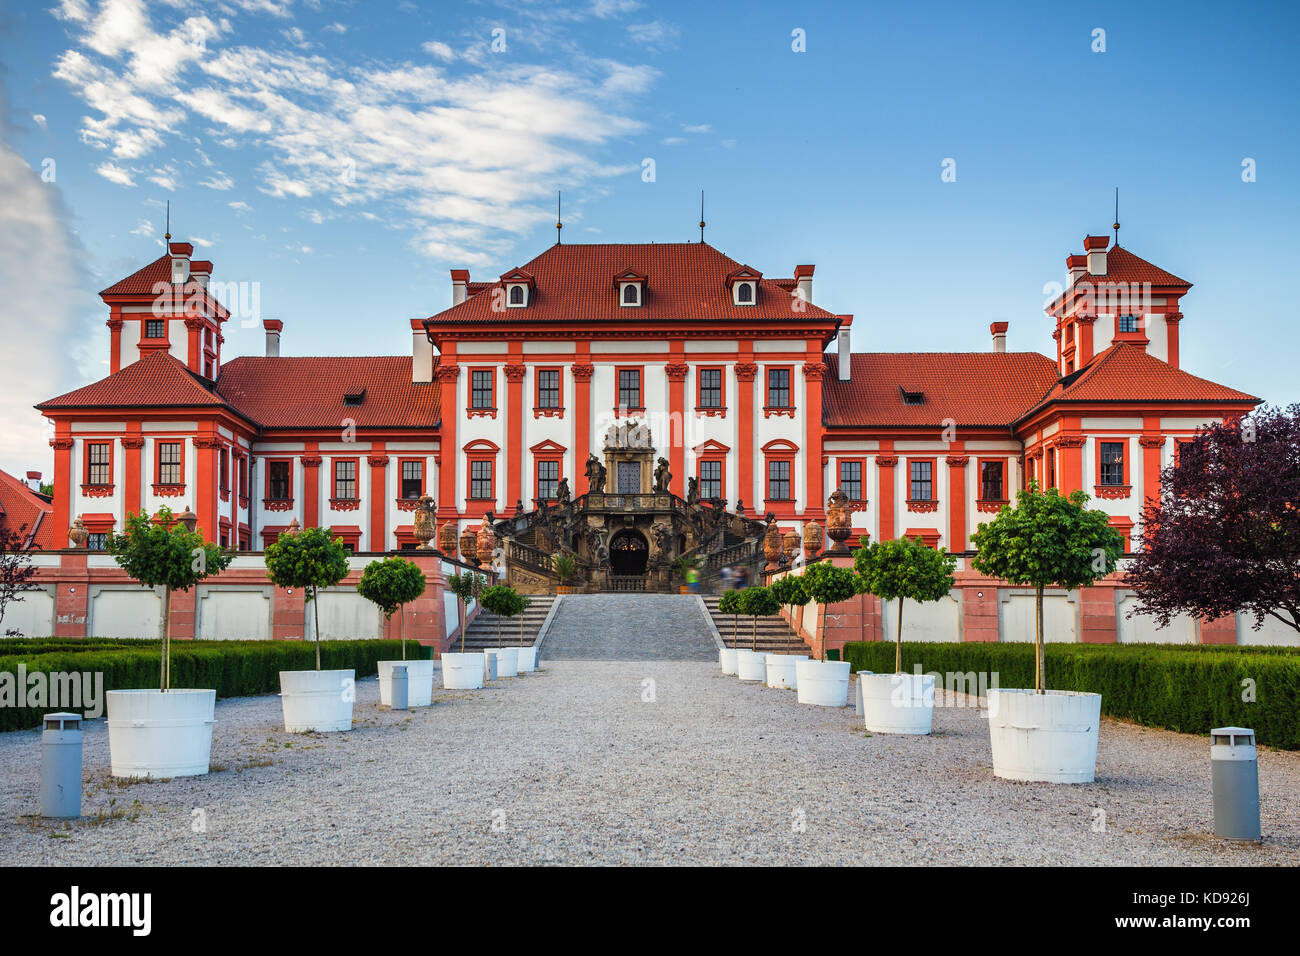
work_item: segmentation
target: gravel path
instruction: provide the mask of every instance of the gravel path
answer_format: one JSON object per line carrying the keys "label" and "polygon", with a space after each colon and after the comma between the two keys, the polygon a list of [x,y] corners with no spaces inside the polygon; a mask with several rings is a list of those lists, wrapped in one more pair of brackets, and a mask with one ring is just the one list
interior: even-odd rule
{"label": "gravel path", "polygon": [[717,649],[699,599],[691,595],[637,594],[564,595],[542,646],[543,660],[717,660]]}
{"label": "gravel path", "polygon": [[[707,662],[556,661],[537,674],[498,682],[479,692],[437,692],[435,706],[407,713],[378,710],[376,681],[360,682],[355,729],[348,734],[288,735],[281,730],[278,696],[218,701],[212,775],[122,786],[108,778],[107,729],[99,720],[87,732],[85,820],[69,824],[35,820],[39,731],[0,734],[0,864],[428,864],[553,863],[952,864],[1297,864],[1300,860],[1300,753],[1262,752],[1261,786],[1266,843],[1237,845],[1207,836],[1212,826],[1207,739],[1105,721],[1102,728],[1097,783],[1079,786],[1008,783],[991,777],[987,725],[972,708],[935,708],[935,735],[923,738],[868,736],[851,711],[800,706],[791,692],[740,684]],[[1096,807],[1105,812],[1105,832],[1095,832]],[[207,832],[195,832],[199,809]]]}

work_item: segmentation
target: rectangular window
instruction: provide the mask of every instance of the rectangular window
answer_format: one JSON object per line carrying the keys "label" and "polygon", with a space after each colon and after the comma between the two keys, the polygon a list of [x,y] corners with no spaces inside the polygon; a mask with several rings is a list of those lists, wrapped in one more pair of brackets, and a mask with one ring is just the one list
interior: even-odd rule
{"label": "rectangular window", "polygon": [[145,337],[149,339],[162,339],[166,337],[166,320],[162,319],[147,319],[145,322]]}
{"label": "rectangular window", "polygon": [[86,549],[94,551],[102,551],[106,549],[107,533],[89,533],[87,540]]}
{"label": "rectangular window", "polygon": [[619,369],[618,374],[618,403],[620,408],[637,409],[642,408],[641,393],[641,375],[639,369]]}
{"label": "rectangular window", "polygon": [[1099,442],[1100,468],[1100,485],[1125,485],[1125,479],[1123,453],[1125,442]]}
{"label": "rectangular window", "polygon": [[791,461],[769,461],[768,466],[768,489],[767,496],[768,500],[789,500],[791,496]]}
{"label": "rectangular window", "polygon": [[767,406],[773,408],[790,408],[790,369],[768,369],[768,389]]}
{"label": "rectangular window", "polygon": [[557,497],[560,462],[552,460],[543,460],[536,463],[537,498],[544,500],[553,500]]}
{"label": "rectangular window", "polygon": [[560,371],[556,369],[542,369],[537,371],[538,381],[538,391],[537,404],[539,408],[555,409],[560,407]]}
{"label": "rectangular window", "polygon": [[180,442],[160,442],[157,447],[159,459],[158,478],[158,483],[165,485],[179,485],[183,483],[182,473],[181,456],[182,451]]}
{"label": "rectangular window", "polygon": [[858,461],[840,461],[840,479],[839,486],[851,501],[862,501],[862,463]]}
{"label": "rectangular window", "polygon": [[493,498],[493,463],[488,460],[478,460],[470,462],[470,499],[489,500]]}
{"label": "rectangular window", "polygon": [[113,484],[112,467],[112,445],[107,442],[87,443],[88,466],[87,483],[91,485],[109,485]]}
{"label": "rectangular window", "polygon": [[219,490],[224,491],[229,491],[229,451],[224,447],[219,450]]}
{"label": "rectangular window", "polygon": [[335,460],[334,465],[334,498],[352,500],[357,498],[357,462],[353,460]]}
{"label": "rectangular window", "polygon": [[981,466],[981,499],[987,501],[1004,501],[1003,474],[1003,462],[984,462]]}
{"label": "rectangular window", "polygon": [[933,463],[928,461],[915,461],[910,463],[910,499],[914,501],[928,501],[933,500]]}
{"label": "rectangular window", "polygon": [[247,457],[241,455],[238,459],[238,493],[242,496],[248,496],[248,461]]}
{"label": "rectangular window", "polygon": [[291,500],[291,463],[286,460],[275,460],[267,462],[268,486],[268,499],[279,501]]}
{"label": "rectangular window", "polygon": [[423,493],[423,476],[424,462],[416,460],[406,460],[401,462],[401,485],[400,494],[403,499],[418,499]]}
{"label": "rectangular window", "polygon": [[722,370],[715,368],[700,369],[699,384],[699,408],[720,408],[722,404]]}
{"label": "rectangular window", "polygon": [[700,462],[699,481],[699,492],[702,499],[706,500],[723,498],[722,479],[722,462],[717,460],[706,460]]}
{"label": "rectangular window", "polygon": [[475,409],[494,409],[494,391],[493,384],[494,374],[492,370],[482,370],[476,369],[471,372],[471,407]]}
{"label": "rectangular window", "polygon": [[1138,330],[1138,319],[1137,315],[1131,314],[1123,314],[1118,317],[1118,331],[1122,333],[1136,333]]}

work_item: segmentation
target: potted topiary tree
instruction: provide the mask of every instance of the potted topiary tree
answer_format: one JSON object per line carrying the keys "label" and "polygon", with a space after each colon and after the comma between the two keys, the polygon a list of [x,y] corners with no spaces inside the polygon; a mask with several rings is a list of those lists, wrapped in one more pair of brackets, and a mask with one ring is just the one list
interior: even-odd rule
{"label": "potted topiary tree", "polygon": [[318,599],[320,589],[338,585],[349,573],[348,557],[351,551],[342,540],[333,538],[328,529],[310,528],[300,531],[283,533],[265,551],[266,572],[272,583],[283,588],[301,588],[304,593],[304,633],[310,610],[315,642],[315,671],[280,671],[281,695],[286,732],[351,730],[356,673],[353,669],[321,671]]}
{"label": "potted topiary tree", "polygon": [[765,655],[757,651],[757,617],[768,617],[779,613],[780,604],[769,588],[761,586],[747,588],[741,593],[740,604],[743,612],[751,617],[751,649],[737,649],[737,673],[740,681],[765,681],[766,677]]}
{"label": "potted topiary tree", "polygon": [[724,592],[720,598],[718,608],[721,613],[733,615],[733,638],[731,647],[724,646],[719,652],[721,670],[724,675],[735,675],[737,671],[737,663],[738,641],[737,635],[738,625],[738,617],[742,613],[741,600],[744,591],[740,589],[733,589]]}
{"label": "potted topiary tree", "polygon": [[901,651],[904,601],[925,602],[939,600],[948,595],[952,589],[956,558],[943,550],[926,547],[920,540],[900,539],[872,544],[855,552],[855,568],[860,578],[860,590],[872,593],[886,601],[897,600],[895,674],[859,674],[865,726],[874,733],[929,734],[932,728],[934,681],[933,675],[903,673]]}
{"label": "potted topiary tree", "polygon": [[467,570],[447,577],[448,587],[457,598],[460,642],[460,651],[456,653],[444,652],[441,656],[444,689],[478,689],[483,687],[485,670],[485,655],[481,652],[466,653],[464,649],[467,609],[469,604],[477,600],[487,585],[485,576]]}
{"label": "potted topiary tree", "polygon": [[520,673],[532,673],[536,668],[536,654],[537,650],[535,645],[525,645],[525,621],[524,614],[531,605],[531,598],[516,593],[516,606],[515,613],[520,617],[519,628],[518,667]]}
{"label": "potted topiary tree", "polygon": [[[846,661],[828,660],[824,634],[822,644],[822,659],[800,661],[796,663],[798,701],[802,703],[824,706],[843,707],[847,702],[850,663]],[[852,568],[836,567],[827,560],[809,566],[802,576],[805,590],[809,601],[825,606],[843,602],[858,593],[858,579]]]}
{"label": "potted topiary tree", "polygon": [[381,705],[392,705],[392,672],[395,665],[405,665],[408,678],[408,704],[413,707],[431,705],[432,694],[433,659],[407,660],[404,626],[403,606],[423,595],[426,587],[426,579],[422,570],[413,562],[398,556],[392,556],[373,561],[366,566],[356,587],[358,593],[378,606],[387,622],[395,612],[399,614],[399,628],[402,644],[402,657],[400,661],[378,661]]}
{"label": "potted topiary tree", "polygon": [[234,555],[205,540],[189,510],[179,520],[165,506],[152,521],[146,512],[127,516],[123,533],[110,533],[105,546],[126,573],[146,587],[162,588],[162,620],[159,689],[111,690],[106,695],[111,771],[114,777],[169,777],[207,774],[209,767],[215,708],[215,689],[172,689],[170,673],[171,629],[171,599],[173,590],[187,591],[201,580],[227,568]]}
{"label": "potted topiary tree", "polygon": [[987,692],[994,775],[1008,779],[1070,783],[1091,782],[1095,775],[1101,695],[1091,693],[1046,690],[1043,615],[1044,590],[1049,587],[1071,589],[1090,585],[1114,569],[1122,544],[1119,533],[1109,526],[1107,513],[1084,507],[1089,498],[1079,490],[1064,498],[1055,488],[1041,493],[1034,482],[1018,493],[1016,507],[1004,506],[992,522],[982,523],[971,539],[979,550],[972,563],[978,571],[1014,584],[1035,589],[1035,689],[1001,688]]}
{"label": "potted topiary tree", "polygon": [[502,620],[516,616],[521,610],[519,595],[510,585],[494,585],[484,589],[480,596],[480,602],[483,608],[497,617],[497,630],[498,648],[487,652],[496,658],[497,666],[497,677],[514,677],[518,675],[518,648],[505,647],[502,642],[501,628]]}
{"label": "potted topiary tree", "polygon": [[[797,689],[797,662],[808,660],[808,655],[782,654],[769,653],[765,657],[767,686],[779,689]],[[802,574],[788,572],[770,584],[769,588],[778,604],[789,608],[791,626],[793,626],[795,607],[807,604],[808,597]]]}
{"label": "potted topiary tree", "polygon": [[573,593],[574,588],[568,584],[577,574],[579,570],[578,561],[569,553],[560,553],[553,556],[552,561],[552,567],[558,578],[556,590],[557,595]]}

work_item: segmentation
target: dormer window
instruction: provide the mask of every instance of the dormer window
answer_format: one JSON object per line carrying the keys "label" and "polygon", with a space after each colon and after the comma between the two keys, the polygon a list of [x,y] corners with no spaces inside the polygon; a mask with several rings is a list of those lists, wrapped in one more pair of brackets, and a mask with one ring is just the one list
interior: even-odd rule
{"label": "dormer window", "polygon": [[344,406],[359,406],[363,404],[366,390],[364,386],[355,386],[347,389],[344,394]]}
{"label": "dormer window", "polygon": [[752,306],[756,304],[758,283],[762,279],[762,274],[748,266],[742,266],[726,276],[726,282],[731,294],[733,305],[740,306]]}
{"label": "dormer window", "polygon": [[646,287],[648,280],[647,276],[629,268],[615,277],[615,283],[620,307],[636,308],[643,305]]}
{"label": "dormer window", "polygon": [[920,405],[924,404],[924,397],[923,392],[907,390],[901,386],[898,387],[902,396],[903,403],[906,405]]}
{"label": "dormer window", "polygon": [[735,300],[737,305],[752,305],[754,302],[754,284],[751,282],[738,282],[735,287]]}
{"label": "dormer window", "polygon": [[506,308],[520,308],[525,307],[529,304],[531,291],[535,286],[535,278],[529,273],[520,269],[516,269],[501,275],[500,280],[504,288]]}
{"label": "dormer window", "polygon": [[510,284],[508,288],[507,302],[510,307],[522,307],[527,305],[527,286],[523,284]]}

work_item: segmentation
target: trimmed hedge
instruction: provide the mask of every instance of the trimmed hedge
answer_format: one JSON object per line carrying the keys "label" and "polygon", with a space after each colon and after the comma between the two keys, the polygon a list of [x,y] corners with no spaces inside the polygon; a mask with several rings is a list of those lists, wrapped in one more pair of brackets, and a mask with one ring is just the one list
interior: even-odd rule
{"label": "trimmed hedge", "polygon": [[[184,641],[173,643],[171,658],[172,684],[176,687],[216,688],[218,698],[279,693],[279,671],[315,669],[314,641]],[[74,642],[59,640],[32,642],[23,648],[0,643],[0,673],[17,674],[18,664],[24,664],[27,673],[102,672],[104,690],[159,687],[160,643],[156,641],[93,640]],[[377,675],[377,661],[401,658],[401,641],[378,640],[356,641],[322,641],[321,646],[322,669],[354,669],[358,678]],[[0,707],[0,732],[39,726],[44,713],[62,708]],[[407,659],[429,658],[433,649],[407,641]]]}
{"label": "trimmed hedge", "polygon": [[[1259,743],[1283,749],[1300,749],[1300,650],[1274,647],[1244,648],[1203,645],[1052,645],[1046,649],[1047,686],[1051,689],[1101,693],[1103,714],[1155,727],[1204,735],[1214,727],[1236,725],[1253,728]],[[999,687],[1021,688],[1034,686],[1034,644],[967,642],[963,643],[903,643],[903,669],[910,673],[918,663],[922,671],[997,673]],[[853,670],[893,673],[894,642],[854,642],[844,648]],[[1246,679],[1254,680],[1254,702],[1242,701]]]}

